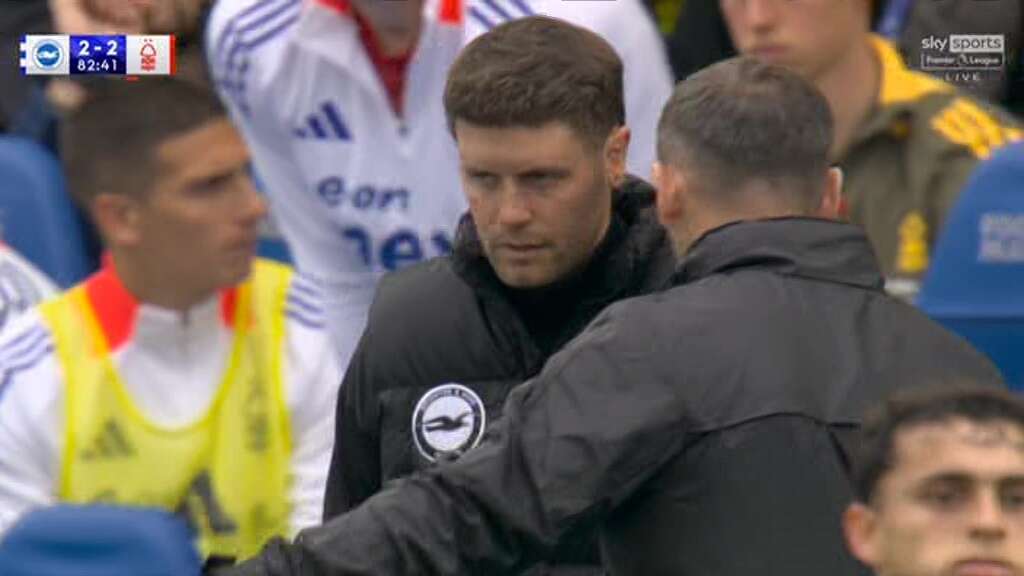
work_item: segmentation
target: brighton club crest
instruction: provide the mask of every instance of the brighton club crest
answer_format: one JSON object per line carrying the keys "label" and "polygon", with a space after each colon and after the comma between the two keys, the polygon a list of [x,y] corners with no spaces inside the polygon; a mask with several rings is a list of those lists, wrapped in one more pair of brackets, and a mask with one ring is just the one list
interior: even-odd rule
{"label": "brighton club crest", "polygon": [[448,383],[431,389],[419,400],[413,412],[412,425],[413,437],[417,448],[424,457],[432,462],[449,457],[457,457],[476,446],[482,437],[486,422],[485,409],[479,396],[472,390],[460,384]]}

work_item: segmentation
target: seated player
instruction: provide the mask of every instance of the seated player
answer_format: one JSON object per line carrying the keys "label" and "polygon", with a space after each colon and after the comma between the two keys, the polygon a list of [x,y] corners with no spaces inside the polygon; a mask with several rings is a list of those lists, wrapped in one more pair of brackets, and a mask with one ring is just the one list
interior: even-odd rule
{"label": "seated player", "polygon": [[315,290],[287,267],[254,259],[258,226],[267,209],[247,176],[248,152],[215,96],[192,85],[169,79],[149,79],[99,88],[65,124],[63,136],[66,170],[72,191],[96,223],[109,252],[99,273],[17,319],[0,341],[0,533],[29,508],[60,502],[155,506],[183,513],[195,528],[201,552],[206,556],[243,557],[257,550],[269,536],[289,534],[319,521],[333,435],[332,410],[340,377]]}

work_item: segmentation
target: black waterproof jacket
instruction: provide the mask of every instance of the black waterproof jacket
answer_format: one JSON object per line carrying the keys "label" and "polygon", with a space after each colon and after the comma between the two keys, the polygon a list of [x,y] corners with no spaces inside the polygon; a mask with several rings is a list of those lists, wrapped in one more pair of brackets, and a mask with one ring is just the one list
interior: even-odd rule
{"label": "black waterproof jacket", "polygon": [[236,575],[353,575],[506,574],[551,552],[564,534],[592,524],[600,525],[604,563],[612,576],[806,576],[867,574],[844,550],[839,516],[851,498],[849,459],[864,409],[896,390],[970,381],[999,384],[998,372],[980,353],[909,306],[884,295],[877,263],[863,233],[853,225],[810,219],[779,219],[736,223],[711,231],[696,243],[681,262],[670,290],[613,304],[580,335],[551,358],[537,377],[511,391],[502,418],[480,445],[456,461],[415,474],[323,526],[303,531],[294,544],[272,543],[259,558],[237,569]]}

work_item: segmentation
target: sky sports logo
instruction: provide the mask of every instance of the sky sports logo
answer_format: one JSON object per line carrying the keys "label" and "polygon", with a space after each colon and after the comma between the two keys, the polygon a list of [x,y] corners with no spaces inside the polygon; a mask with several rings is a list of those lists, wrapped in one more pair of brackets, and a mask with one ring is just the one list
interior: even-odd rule
{"label": "sky sports logo", "polygon": [[946,52],[948,47],[948,53],[1005,53],[1005,36],[1001,34],[985,35],[966,35],[951,35],[945,38],[932,36],[922,39],[922,50],[936,50]]}
{"label": "sky sports logo", "polygon": [[982,74],[1003,73],[1005,66],[1005,36],[1001,34],[961,34],[944,37],[931,36],[921,39],[920,69],[934,73],[966,75],[962,80],[980,80]]}

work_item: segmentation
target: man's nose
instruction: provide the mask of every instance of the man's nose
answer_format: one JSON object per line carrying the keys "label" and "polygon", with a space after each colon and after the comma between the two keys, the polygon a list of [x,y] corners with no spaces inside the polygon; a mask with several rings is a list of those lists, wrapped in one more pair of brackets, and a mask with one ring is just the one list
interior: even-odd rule
{"label": "man's nose", "polygon": [[514,186],[510,186],[507,190],[502,193],[498,214],[498,222],[502,227],[515,228],[524,226],[530,222],[532,218],[532,212],[524,195],[516,190]]}
{"label": "man's nose", "polygon": [[998,540],[1004,538],[1006,534],[1006,517],[998,495],[985,493],[978,498],[971,512],[970,525],[970,534],[972,538],[987,540]]}
{"label": "man's nose", "polygon": [[762,31],[773,28],[777,21],[779,9],[779,0],[747,0],[745,14],[748,25],[755,30]]}
{"label": "man's nose", "polygon": [[261,220],[266,217],[268,210],[267,202],[262,194],[257,190],[251,177],[246,173],[240,173],[238,177],[238,185],[242,194],[244,201],[242,212],[247,222]]}

